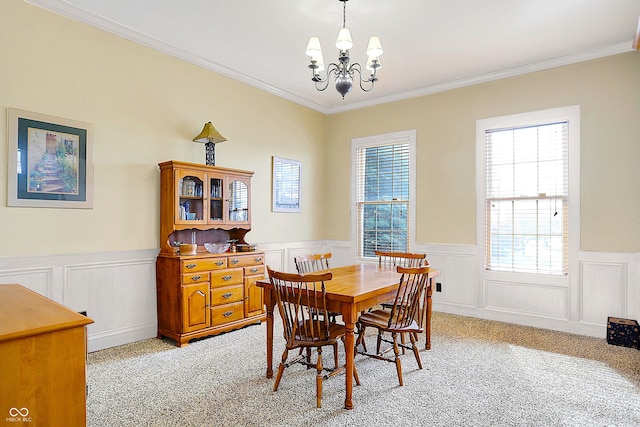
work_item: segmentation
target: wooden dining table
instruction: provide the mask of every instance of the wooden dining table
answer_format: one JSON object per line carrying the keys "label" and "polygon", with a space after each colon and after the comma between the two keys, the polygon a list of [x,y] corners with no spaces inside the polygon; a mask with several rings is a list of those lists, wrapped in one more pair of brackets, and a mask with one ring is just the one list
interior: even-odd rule
{"label": "wooden dining table", "polygon": [[[355,325],[361,312],[394,298],[399,284],[400,275],[395,268],[380,266],[376,263],[364,263],[330,269],[333,274],[332,280],[325,282],[327,306],[328,311],[340,312],[346,328],[345,342],[346,364],[345,409],[353,409],[353,379],[355,348]],[[274,309],[276,300],[270,280],[266,278],[257,282],[258,286],[263,288],[266,308],[267,334],[266,341],[267,361],[266,378],[273,378],[273,347]],[[430,339],[432,295],[432,279],[440,275],[440,271],[436,269],[430,269],[425,301],[426,307],[424,321],[426,348],[430,350]]]}

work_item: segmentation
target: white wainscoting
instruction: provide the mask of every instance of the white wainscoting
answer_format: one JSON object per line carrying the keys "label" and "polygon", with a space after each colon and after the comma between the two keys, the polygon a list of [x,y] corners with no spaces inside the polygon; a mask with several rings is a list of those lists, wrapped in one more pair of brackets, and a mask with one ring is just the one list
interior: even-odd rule
{"label": "white wainscoting", "polygon": [[490,281],[479,283],[479,261],[476,246],[467,245],[417,245],[416,252],[425,252],[432,266],[441,270],[441,275],[437,280],[442,286],[442,291],[433,293],[434,310],[444,312],[556,330],[590,336],[605,338],[608,316],[640,319],[640,253],[614,253],[581,251],[579,255],[579,276],[571,286],[544,285],[518,282]]}
{"label": "white wainscoting", "polygon": [[332,256],[330,262],[330,266],[337,267],[356,263],[353,251],[349,242],[339,241],[306,241],[304,242],[296,242],[272,244],[260,244],[259,249],[265,252],[265,264],[274,270],[288,272],[296,272],[295,265],[293,260],[295,256],[310,254],[323,253],[331,252]]}
{"label": "white wainscoting", "polygon": [[[578,283],[574,292],[571,287],[496,281],[479,282],[477,249],[471,245],[448,245],[422,244],[416,246],[415,252],[425,252],[432,266],[442,271],[436,283],[441,283],[442,291],[433,293],[433,310],[605,338],[607,316],[640,319],[640,254],[628,253],[580,252]],[[76,311],[85,311],[96,322],[88,326],[88,343],[90,352],[153,337],[157,334],[155,275],[155,261],[158,249],[138,251],[47,256],[0,258],[0,283],[18,283]],[[302,254],[332,252],[331,266],[349,265],[355,263],[355,254],[349,241],[310,241],[258,245],[265,253],[266,264],[276,270],[294,272],[293,256]]]}
{"label": "white wainscoting", "polygon": [[155,261],[158,250],[149,250],[113,253],[100,253],[12,258],[0,258],[0,283],[17,283],[76,311],[86,311],[88,316],[96,322],[88,326],[88,348],[90,352],[157,336],[157,322],[155,276]]}
{"label": "white wainscoting", "polygon": [[580,252],[580,310],[579,315],[581,323],[601,325],[607,316],[640,319],[640,254],[622,253]]}

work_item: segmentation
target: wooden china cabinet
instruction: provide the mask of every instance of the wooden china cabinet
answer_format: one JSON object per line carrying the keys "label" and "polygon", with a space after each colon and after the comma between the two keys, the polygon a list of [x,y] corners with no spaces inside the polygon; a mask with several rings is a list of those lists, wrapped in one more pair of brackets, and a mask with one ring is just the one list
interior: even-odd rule
{"label": "wooden china cabinet", "polygon": [[[247,248],[244,237],[251,228],[251,214],[250,197],[252,172],[234,169],[175,161],[168,161],[159,164],[161,176],[160,213],[160,250],[156,265],[158,324],[158,336],[174,339],[179,347],[187,345],[189,340],[232,330],[254,323],[260,323],[265,317],[262,289],[254,283],[265,276],[264,253],[260,251],[209,253],[203,243],[222,243],[233,241],[241,247]],[[180,254],[177,242],[198,244],[196,253],[190,255]]]}

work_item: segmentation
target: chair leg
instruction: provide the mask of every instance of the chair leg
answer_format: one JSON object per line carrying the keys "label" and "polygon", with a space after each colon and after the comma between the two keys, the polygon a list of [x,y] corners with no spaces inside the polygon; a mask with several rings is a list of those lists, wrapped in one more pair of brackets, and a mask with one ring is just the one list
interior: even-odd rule
{"label": "chair leg", "polygon": [[422,366],[421,359],[419,353],[418,346],[417,348],[415,334],[411,333],[410,334],[410,338],[412,345],[413,352],[420,370],[421,368],[422,370]]}
{"label": "chair leg", "polygon": [[280,365],[279,365],[273,389],[274,393],[277,390],[285,368],[285,364],[288,356],[288,351],[285,347],[285,349],[283,353]]}
{"label": "chair leg", "polygon": [[[366,343],[364,339],[364,333],[366,329],[367,328],[359,324],[357,324],[359,336],[358,338],[359,342],[359,344],[362,344],[364,352],[367,352]],[[366,312],[362,311],[361,314],[363,314]],[[362,337],[362,339],[360,339],[360,334]]]}
{"label": "chair leg", "polygon": [[339,367],[338,354],[338,346],[337,342],[333,345],[334,361],[334,365],[336,369]]}
{"label": "chair leg", "polygon": [[393,334],[392,332],[393,346],[395,357],[395,361],[399,383],[400,386],[404,386],[403,381],[401,364],[399,348],[397,341],[397,333],[394,332]]}
{"label": "chair leg", "polygon": [[[353,374],[355,381],[357,385],[361,385],[357,371],[355,363],[354,362],[353,370]],[[354,357],[356,353],[357,355],[357,348],[358,344],[357,341],[354,349]],[[345,339],[346,338],[342,337],[343,345],[345,344]],[[338,365],[336,360],[336,369]],[[358,336],[358,339],[360,339],[360,336]],[[345,346],[345,352],[346,350],[346,344]]]}
{"label": "chair leg", "polygon": [[361,385],[357,371],[355,363],[353,365],[353,374],[356,384],[356,385],[360,386]]}
{"label": "chair leg", "polygon": [[318,347],[317,352],[317,364],[316,369],[317,367],[316,384],[316,392],[317,408],[321,408],[322,392],[322,384],[323,378],[322,373],[323,369],[322,360],[322,347]]}
{"label": "chair leg", "polygon": [[357,349],[358,345],[362,344],[363,348],[364,351],[367,352],[365,340],[364,338],[365,332],[366,327],[363,326],[359,324],[357,325],[358,331],[358,335],[355,346],[354,352],[357,353]]}
{"label": "chair leg", "polygon": [[[307,363],[310,363],[311,357],[310,351],[309,347],[300,347],[299,352],[298,354],[301,355],[306,351],[306,359]],[[310,367],[311,366],[307,365],[307,369],[310,369]]]}
{"label": "chair leg", "polygon": [[403,346],[406,344],[405,339],[405,334],[403,333],[401,333],[401,343],[404,345],[401,347],[402,349],[402,354],[405,354],[405,347]]}
{"label": "chair leg", "polygon": [[381,354],[380,349],[381,349],[382,335],[382,331],[380,330],[378,330],[377,341],[376,350],[376,354],[379,355]]}

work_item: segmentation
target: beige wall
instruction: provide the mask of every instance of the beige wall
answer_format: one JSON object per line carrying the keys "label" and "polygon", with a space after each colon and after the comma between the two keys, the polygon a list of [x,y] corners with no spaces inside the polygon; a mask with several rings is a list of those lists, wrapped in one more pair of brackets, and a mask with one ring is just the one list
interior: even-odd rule
{"label": "beige wall", "polygon": [[350,139],[410,129],[417,129],[418,182],[417,195],[417,243],[475,244],[475,123],[477,119],[578,104],[581,108],[581,250],[640,252],[640,132],[640,55],[637,51],[601,59],[422,97],[329,116],[328,166],[334,172],[327,175],[327,183],[332,195],[332,209],[327,212],[329,222],[328,239],[349,239],[349,195],[344,183],[349,181]]}
{"label": "beige wall", "polygon": [[[254,88],[82,24],[71,21],[19,0],[3,0],[0,4],[0,108],[2,116],[11,107],[95,124],[94,187],[94,206],[92,210],[6,207],[7,167],[6,119],[0,120],[0,223],[2,240],[0,256],[12,256],[134,250],[158,247],[159,235],[159,162],[171,159],[204,163],[204,146],[191,141],[209,119],[229,141],[216,146],[217,165],[255,171],[252,190],[253,230],[246,237],[250,243],[324,239],[324,228],[316,226],[323,214],[324,202],[324,143],[326,136],[326,116]],[[272,155],[302,160],[304,169],[302,214],[270,213]]]}
{"label": "beige wall", "polygon": [[[324,239],[349,240],[350,142],[353,138],[416,128],[418,145],[417,243],[475,244],[475,119],[577,104],[582,110],[582,217],[582,250],[640,252],[640,167],[640,55],[635,52],[389,104],[326,116],[238,82],[76,22],[58,16],[18,0],[0,1],[0,110],[11,107],[93,123],[96,127],[94,201],[93,210],[24,208],[6,207],[6,120],[0,120],[0,133],[4,142],[0,151],[0,224],[4,244],[0,245],[0,256],[11,256],[148,249],[158,247],[158,162],[173,159],[204,163],[204,147],[190,141],[210,119],[229,141],[216,147],[218,165],[255,171],[252,196],[253,230],[247,236],[248,242],[269,243]],[[303,161],[303,214],[271,213],[271,158],[275,155]]]}

